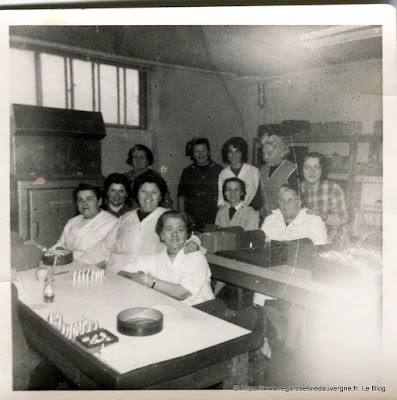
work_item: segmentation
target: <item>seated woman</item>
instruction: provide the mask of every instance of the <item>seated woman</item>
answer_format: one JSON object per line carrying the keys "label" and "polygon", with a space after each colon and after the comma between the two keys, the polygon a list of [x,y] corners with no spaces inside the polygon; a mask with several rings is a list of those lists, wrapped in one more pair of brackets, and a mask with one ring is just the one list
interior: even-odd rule
{"label": "seated woman", "polygon": [[246,195],[246,187],[244,181],[236,177],[234,178],[229,178],[224,181],[222,189],[223,195],[227,202],[227,204],[220,207],[216,217],[215,224],[221,227],[226,227],[239,226],[246,230],[253,230],[258,228],[259,222],[259,213],[251,207],[244,204],[243,201]]}
{"label": "seated woman", "polygon": [[266,241],[276,240],[279,241],[286,241],[307,238],[311,239],[314,245],[324,245],[328,243],[326,227],[321,218],[308,212],[308,209],[302,207],[299,191],[297,186],[291,184],[281,186],[278,192],[278,200],[279,208],[273,211],[272,214],[266,217],[261,229],[265,232],[266,237]]}
{"label": "seated woman", "polygon": [[130,185],[128,179],[124,175],[117,173],[112,173],[105,179],[104,183],[104,187],[106,195],[105,199],[102,205],[102,208],[118,218],[124,214],[132,209],[130,202]]}
{"label": "seated woman", "polygon": [[[278,192],[278,204],[279,208],[273,211],[272,214],[266,217],[262,227],[266,235],[266,240],[287,241],[308,238],[316,245],[324,245],[328,243],[327,233],[325,224],[320,217],[309,213],[307,209],[302,207],[298,187],[292,184],[281,186]],[[286,305],[286,312],[287,326],[285,336],[285,347],[288,349],[298,349],[301,336],[307,317],[305,310],[299,307],[292,305]],[[277,307],[267,309],[267,317],[276,329],[276,331],[282,331],[281,316]],[[254,302],[259,305],[264,305],[267,296],[255,292],[254,298]]]}
{"label": "seated woman", "polygon": [[207,261],[205,257],[201,252],[196,252],[185,254],[183,249],[187,239],[191,237],[192,233],[192,224],[186,214],[175,211],[167,211],[161,215],[156,224],[156,232],[161,242],[165,243],[165,248],[158,254],[140,258],[137,262],[125,266],[119,274],[127,277],[146,286],[190,305],[198,304],[210,300],[214,299],[210,284],[211,272]]}
{"label": "seated woman", "polygon": [[73,195],[80,215],[72,218],[68,221],[63,230],[61,237],[51,249],[64,248],[73,251],[73,256],[75,260],[81,259],[87,251],[99,242],[102,238],[106,236],[117,223],[118,219],[106,211],[100,209],[100,205],[102,204],[101,191],[99,188],[86,184],[81,184],[74,190]]}
{"label": "seated woman", "polygon": [[243,201],[245,205],[250,205],[256,196],[259,186],[260,176],[259,169],[247,163],[248,157],[248,146],[246,141],[240,137],[232,137],[222,146],[222,159],[224,163],[230,164],[231,165],[223,169],[219,175],[218,182],[218,207],[224,205],[225,201],[222,189],[224,181],[229,178],[236,177],[244,181],[246,188],[246,195],[244,201]]}
{"label": "seated woman", "polygon": [[[155,231],[155,227],[158,219],[167,209],[161,206],[163,199],[168,191],[166,182],[162,177],[152,171],[147,171],[141,175],[135,180],[133,193],[133,197],[140,206],[140,208],[126,213],[118,219],[117,223],[112,230],[83,257],[82,261],[92,265],[106,260],[106,267],[113,270],[118,271],[121,265],[128,264],[132,260],[139,256],[157,254],[163,249],[163,245]],[[185,251],[196,251],[199,245],[190,240],[185,247]],[[199,239],[194,236],[193,239],[199,243]]]}
{"label": "seated woman", "polygon": [[305,205],[309,209],[315,214],[321,217],[327,227],[327,232],[331,242],[342,245],[347,245],[349,242],[349,238],[347,226],[349,219],[343,191],[339,185],[326,179],[327,175],[327,165],[325,156],[318,152],[313,152],[306,155],[303,163],[302,174],[304,179],[301,185],[302,198]]}

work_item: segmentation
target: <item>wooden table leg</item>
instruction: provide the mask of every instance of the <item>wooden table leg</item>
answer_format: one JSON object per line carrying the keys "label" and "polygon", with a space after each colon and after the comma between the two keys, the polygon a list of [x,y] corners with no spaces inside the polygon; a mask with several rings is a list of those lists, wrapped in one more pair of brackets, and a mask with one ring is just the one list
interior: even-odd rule
{"label": "wooden table leg", "polygon": [[222,389],[232,390],[234,385],[248,385],[248,353],[244,353],[235,357],[230,360],[230,377],[222,382]]}

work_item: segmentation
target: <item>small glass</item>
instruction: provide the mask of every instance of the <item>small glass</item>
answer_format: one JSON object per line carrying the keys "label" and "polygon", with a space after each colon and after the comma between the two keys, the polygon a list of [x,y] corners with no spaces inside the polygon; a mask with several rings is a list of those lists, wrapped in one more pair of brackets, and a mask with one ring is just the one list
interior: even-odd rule
{"label": "small glass", "polygon": [[53,277],[53,275],[45,280],[43,292],[44,303],[50,303],[54,301],[55,297],[55,281]]}

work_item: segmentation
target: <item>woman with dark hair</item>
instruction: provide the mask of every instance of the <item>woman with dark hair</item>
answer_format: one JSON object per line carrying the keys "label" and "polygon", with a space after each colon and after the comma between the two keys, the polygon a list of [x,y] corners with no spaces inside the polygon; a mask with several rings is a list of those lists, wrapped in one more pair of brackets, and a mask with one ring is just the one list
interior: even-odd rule
{"label": "woman with dark hair", "polygon": [[129,182],[126,176],[118,173],[112,173],[105,179],[104,184],[104,191],[106,195],[105,199],[102,205],[102,208],[118,218],[124,214],[132,209],[131,202],[131,191]]}
{"label": "woman with dark hair", "polygon": [[246,190],[245,183],[237,177],[226,179],[223,184],[223,195],[227,202],[227,205],[221,206],[217,214],[215,224],[223,228],[226,227],[239,226],[246,230],[253,230],[258,229],[259,223],[259,213],[251,207],[243,204],[243,201],[246,195]]}
{"label": "woman with dark hair", "polygon": [[154,161],[153,155],[150,149],[144,145],[140,144],[136,144],[133,148],[129,149],[128,156],[126,163],[133,168],[124,175],[128,178],[130,182],[132,187],[134,180],[141,174],[147,171]]}
{"label": "woman with dark hair", "polygon": [[184,169],[182,173],[178,189],[178,207],[179,211],[188,213],[194,219],[194,226],[196,230],[202,229],[205,224],[214,224],[217,209],[218,187],[218,176],[222,169],[220,165],[211,160],[210,155],[210,146],[209,141],[205,138],[194,138],[188,145],[188,152],[193,163]]}
{"label": "woman with dark hair", "polygon": [[[163,200],[168,192],[167,184],[163,178],[156,173],[149,170],[138,177],[135,182],[132,195],[141,208],[126,213],[120,217],[115,227],[88,253],[87,253],[82,261],[91,264],[106,261],[107,268],[116,270],[138,256],[155,254],[161,251],[163,247],[155,231],[155,227],[158,219],[167,209],[163,207]],[[190,240],[185,249],[187,251],[194,251],[198,249],[198,244]],[[197,236],[193,239],[198,241]]]}
{"label": "woman with dark hair", "polygon": [[301,189],[302,199],[306,207],[314,213],[322,218],[326,225],[329,238],[334,243],[345,245],[349,243],[349,236],[347,226],[349,218],[346,206],[344,193],[340,186],[334,182],[327,180],[328,167],[326,157],[322,154],[318,152],[311,152],[305,156],[302,168],[303,181],[301,184]]}
{"label": "woman with dark hair", "polygon": [[256,194],[259,186],[260,176],[258,168],[251,165],[247,164],[248,156],[248,146],[245,140],[240,137],[232,137],[222,146],[222,159],[224,163],[231,164],[220,172],[218,182],[218,206],[222,206],[225,205],[225,201],[222,190],[224,181],[229,178],[236,177],[244,181],[246,188],[246,195],[243,203],[246,205],[250,205]]}
{"label": "woman with dark hair", "polygon": [[97,187],[87,184],[81,184],[73,191],[73,196],[80,214],[72,218],[68,221],[63,230],[61,237],[51,249],[61,248],[73,251],[73,256],[75,260],[81,259],[87,251],[99,242],[102,238],[106,236],[117,223],[117,218],[106,211],[102,211],[100,207],[102,203],[101,190]]}
{"label": "woman with dark hair", "polygon": [[140,258],[131,264],[124,266],[119,274],[157,291],[184,302],[190,305],[198,304],[210,300],[214,299],[210,283],[211,272],[207,261],[204,255],[198,251],[187,254],[183,251],[186,241],[192,236],[192,225],[189,218],[186,214],[175,211],[167,211],[161,215],[156,224],[156,232],[160,240],[165,246],[161,253],[150,256]]}
{"label": "woman with dark hair", "polygon": [[[152,171],[155,175],[156,173],[161,179],[161,174],[155,171],[150,168],[154,161],[153,153],[149,148],[142,144],[138,144],[131,148],[128,153],[127,164],[131,165],[132,169],[124,174],[129,181],[131,189],[132,191],[134,187],[134,183],[138,176],[148,171]],[[163,205],[168,208],[172,208],[173,204],[169,194],[169,191],[163,198]],[[135,198],[133,198],[133,203],[132,208],[134,209],[139,208],[139,204],[135,202]]]}

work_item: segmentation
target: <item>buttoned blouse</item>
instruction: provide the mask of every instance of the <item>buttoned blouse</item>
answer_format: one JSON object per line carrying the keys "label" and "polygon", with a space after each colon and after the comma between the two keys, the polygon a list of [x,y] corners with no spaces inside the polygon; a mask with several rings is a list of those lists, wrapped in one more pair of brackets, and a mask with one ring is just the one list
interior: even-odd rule
{"label": "buttoned blouse", "polygon": [[172,262],[167,253],[167,249],[165,248],[158,254],[139,258],[136,262],[125,266],[122,269],[129,272],[136,272],[141,271],[146,273],[155,278],[181,285],[192,294],[186,299],[182,301],[187,304],[193,305],[214,299],[214,295],[211,288],[211,272],[206,258],[202,253],[197,251],[189,254],[185,254],[183,249],[180,250]]}
{"label": "buttoned blouse", "polygon": [[274,210],[271,215],[265,218],[264,222],[261,229],[265,232],[266,237],[266,241],[276,240],[279,241],[287,241],[307,238],[311,239],[314,245],[323,245],[328,243],[327,231],[326,226],[321,217],[308,213],[306,208],[302,208],[299,212],[295,219],[287,225],[281,212],[280,209]]}

